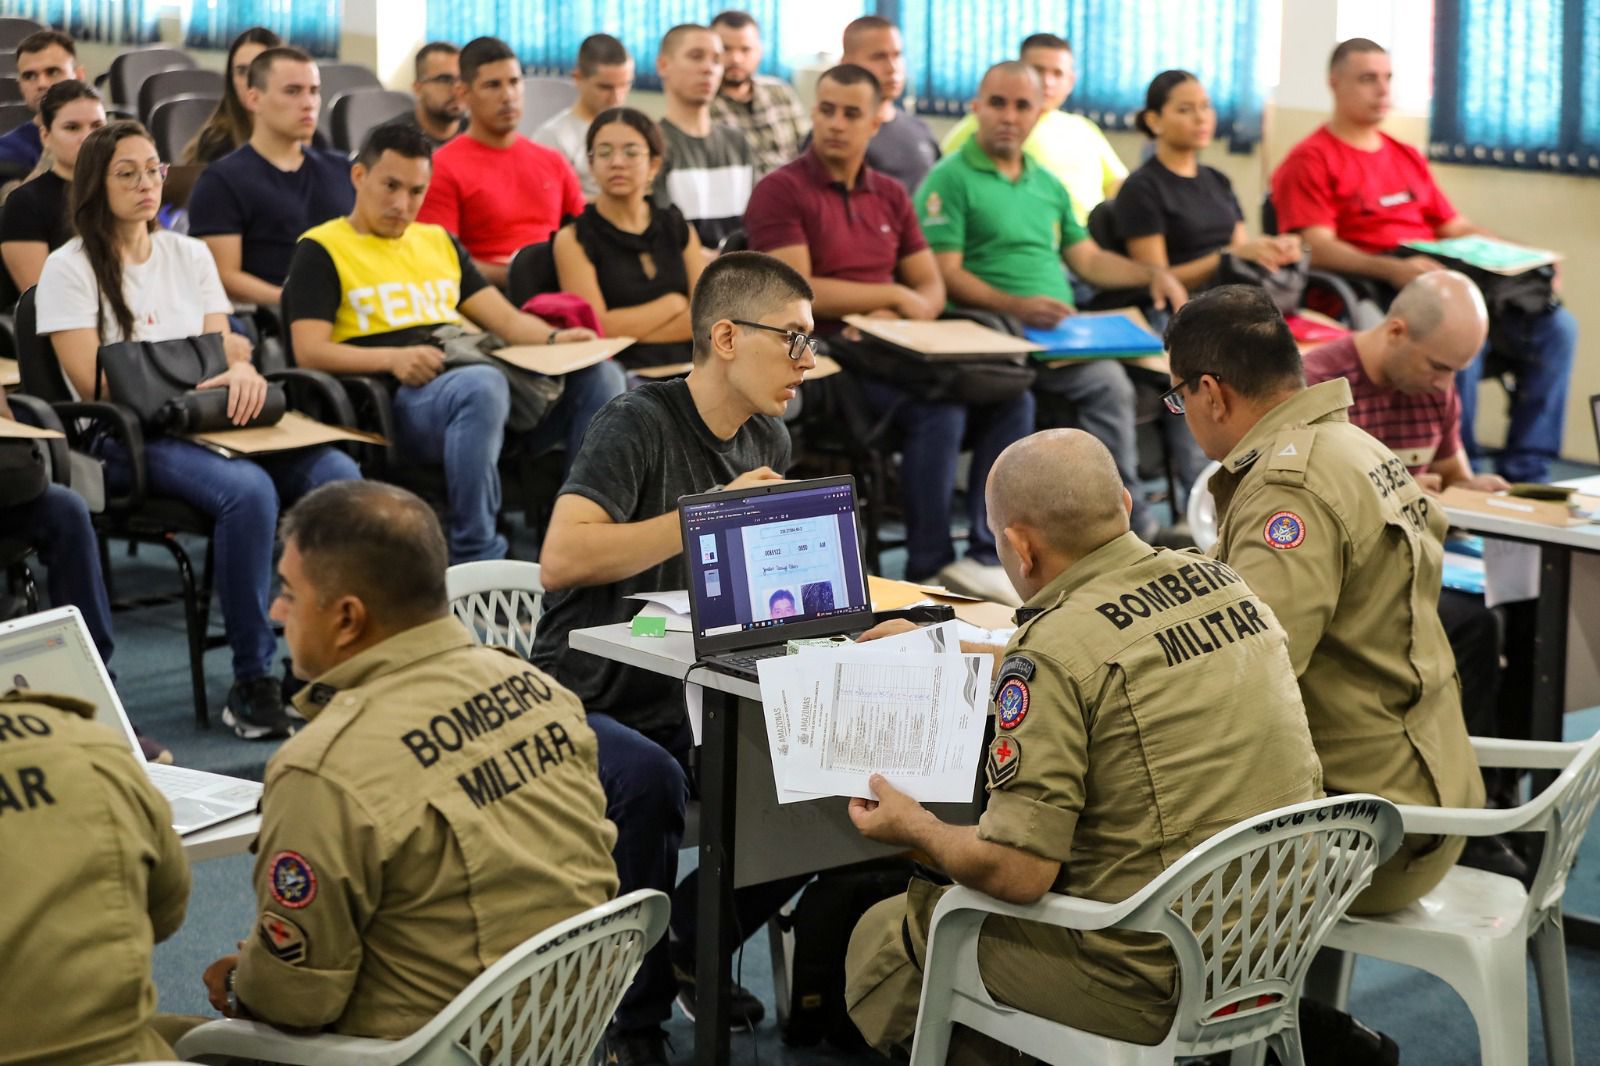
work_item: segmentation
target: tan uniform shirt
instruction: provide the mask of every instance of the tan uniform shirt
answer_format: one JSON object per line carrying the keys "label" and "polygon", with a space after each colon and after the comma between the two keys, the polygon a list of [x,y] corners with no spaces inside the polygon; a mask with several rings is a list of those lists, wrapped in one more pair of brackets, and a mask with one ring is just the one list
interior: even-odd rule
{"label": "tan uniform shirt", "polygon": [[405,631],[329,671],[296,700],[310,724],[284,744],[267,767],[255,876],[259,919],[242,950],[234,989],[249,1013],[280,1025],[391,1039],[412,1034],[506,952],[552,924],[613,897],[619,886],[611,854],[615,836],[597,773],[597,744],[578,699],[510,651],[480,647],[459,623],[448,617]]}
{"label": "tan uniform shirt", "polygon": [[1210,482],[1219,517],[1219,538],[1212,553],[1239,572],[1271,607],[1288,633],[1290,650],[1329,792],[1372,792],[1399,803],[1477,807],[1484,802],[1483,782],[1463,722],[1453,654],[1437,612],[1446,520],[1388,448],[1347,420],[1352,399],[1348,382],[1340,378],[1307,388],[1268,413],[1228,456]]}
{"label": "tan uniform shirt", "polygon": [[[1197,554],[1154,549],[1129,532],[1080,561],[1031,599],[996,678],[996,733],[987,761],[990,796],[977,836],[1063,863],[1053,890],[1098,901],[1119,901],[1139,890],[1201,841],[1253,814],[1320,796],[1320,772],[1288,655],[1285,636],[1269,608],[1227,567]],[[1064,1020],[1077,1019],[1069,991],[1120,1010],[1169,1015],[1176,1002],[1176,964],[1166,939],[1150,935],[1076,932],[990,919],[985,928],[984,981],[1008,1002]],[[1027,990],[1040,987],[1044,1003],[1018,1003]],[[1038,964],[1052,968],[1044,981]]]}
{"label": "tan uniform shirt", "polygon": [[0,698],[0,1063],[42,1063],[65,1066],[172,1058],[169,1048],[146,1028],[157,1007],[151,971],[153,944],[173,935],[183,921],[190,888],[189,868],[166,801],[151,783],[122,735],[93,721],[94,705],[68,697],[16,690]]}

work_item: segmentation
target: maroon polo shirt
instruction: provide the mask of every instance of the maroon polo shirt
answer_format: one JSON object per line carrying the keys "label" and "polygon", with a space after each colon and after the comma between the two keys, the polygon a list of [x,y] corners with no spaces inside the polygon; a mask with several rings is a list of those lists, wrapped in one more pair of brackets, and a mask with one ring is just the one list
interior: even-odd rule
{"label": "maroon polo shirt", "polygon": [[[809,249],[812,276],[871,284],[888,284],[896,281],[896,269],[902,258],[927,248],[910,196],[899,182],[864,165],[851,189],[829,175],[814,151],[809,151],[769,174],[757,184],[748,202],[744,222],[750,249],[766,252],[802,244]],[[838,322],[818,322],[819,333],[837,330]]]}

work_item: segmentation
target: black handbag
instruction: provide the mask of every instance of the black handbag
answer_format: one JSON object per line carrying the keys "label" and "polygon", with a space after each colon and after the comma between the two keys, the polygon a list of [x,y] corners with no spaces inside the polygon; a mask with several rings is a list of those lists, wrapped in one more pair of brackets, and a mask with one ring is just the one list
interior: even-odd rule
{"label": "black handbag", "polygon": [[19,506],[33,501],[45,492],[50,481],[42,451],[33,440],[20,439],[0,440],[0,508]]}
{"label": "black handbag", "polygon": [[864,335],[859,342],[837,337],[828,339],[829,352],[847,371],[879,380],[903,390],[918,401],[987,405],[1007,402],[1028,391],[1038,376],[1025,355],[984,358],[934,358]]}
{"label": "black handbag", "polygon": [[[287,406],[281,386],[268,385],[268,401],[257,416],[241,427],[226,419],[226,389],[196,390],[197,384],[224,373],[228,366],[221,333],[209,333],[198,336],[160,341],[125,341],[102,345],[97,354],[95,399],[99,401],[103,379],[116,403],[132,410],[145,429],[162,433],[171,422],[188,432],[276,425]],[[200,394],[213,391],[220,395],[221,402]],[[214,413],[221,407],[220,425]],[[210,419],[200,417],[210,411]]]}
{"label": "black handbag", "polygon": [[506,345],[503,340],[487,332],[469,332],[453,325],[441,325],[433,331],[429,341],[444,352],[446,370],[467,366],[491,365],[498,369],[508,382],[510,401],[507,429],[515,433],[528,433],[540,425],[564,393],[564,380],[515,367],[488,354]]}
{"label": "black handbag", "polygon": [[1222,251],[1214,284],[1252,284],[1261,286],[1266,290],[1281,314],[1286,316],[1295,313],[1299,307],[1309,280],[1310,252],[1305,252],[1299,261],[1272,271],[1259,263],[1241,258],[1230,252]]}

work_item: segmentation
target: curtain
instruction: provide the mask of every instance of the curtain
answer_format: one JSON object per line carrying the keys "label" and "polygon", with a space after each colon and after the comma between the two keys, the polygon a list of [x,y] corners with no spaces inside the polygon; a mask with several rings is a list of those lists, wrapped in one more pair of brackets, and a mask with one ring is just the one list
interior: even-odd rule
{"label": "curtain", "polygon": [[1033,32],[1055,32],[1073,44],[1079,80],[1067,106],[1110,128],[1131,128],[1150,80],[1164,68],[1190,69],[1204,82],[1218,113],[1218,135],[1227,138],[1235,149],[1246,151],[1259,139],[1267,50],[1276,43],[1261,41],[1261,4],[1270,0],[1126,0],[969,0],[961,5],[942,0],[879,0],[877,12],[901,25],[919,111],[954,115],[966,110],[984,70],[996,61],[1016,57],[1022,38]]}
{"label": "curtain", "polygon": [[[728,0],[656,0],[651,4],[626,0],[597,0],[587,5],[574,5],[568,0],[429,0],[427,7],[427,37],[462,44],[480,35],[493,35],[507,42],[533,74],[565,76],[573,67],[579,45],[586,36],[603,32],[618,37],[635,59],[637,87],[659,89],[654,60],[661,37],[673,26],[684,23],[706,23],[717,13],[731,6]],[[791,73],[784,59],[783,21],[778,0],[755,0],[739,5],[760,23],[764,47],[763,72],[783,77]]]}
{"label": "curtain", "polygon": [[1435,30],[1435,83],[1429,155],[1446,162],[1600,173],[1600,0],[1437,0]]}
{"label": "curtain", "polygon": [[336,58],[339,52],[343,6],[342,0],[194,0],[185,44],[192,48],[226,50],[238,34],[254,26],[262,26],[272,30],[287,42],[319,57]]}
{"label": "curtain", "polygon": [[63,29],[77,40],[118,43],[145,44],[157,41],[159,29],[157,22],[162,0],[0,0],[0,16],[28,18],[47,26]]}

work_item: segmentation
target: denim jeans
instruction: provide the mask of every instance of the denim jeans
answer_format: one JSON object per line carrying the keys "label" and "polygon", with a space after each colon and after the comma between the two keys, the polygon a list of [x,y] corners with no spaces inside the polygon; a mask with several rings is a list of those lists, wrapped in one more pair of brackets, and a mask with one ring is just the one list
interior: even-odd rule
{"label": "denim jeans", "polygon": [[1036,391],[1059,397],[1071,404],[1073,410],[1071,424],[1100,440],[1110,452],[1123,482],[1133,499],[1131,529],[1143,538],[1154,535],[1156,522],[1149,512],[1138,473],[1138,454],[1135,424],[1135,388],[1126,371],[1115,360],[1100,360],[1079,365],[1041,370],[1034,387]]}
{"label": "denim jeans", "polygon": [[[508,542],[495,528],[501,504],[501,484],[497,465],[506,434],[505,422],[510,408],[509,388],[503,374],[494,366],[469,366],[451,370],[420,387],[401,386],[394,396],[397,446],[406,460],[443,467],[448,496],[446,532],[452,563],[505,557]],[[534,453],[565,443],[569,467],[596,410],[625,389],[622,367],[609,360],[566,376],[563,395],[541,424],[518,443]]]}
{"label": "denim jeans", "polygon": [[911,399],[904,390],[871,378],[859,378],[859,384],[868,406],[881,414],[893,410],[892,423],[900,435],[902,499],[907,535],[906,579],[913,581],[928,580],[956,558],[950,523],[960,451],[970,428],[972,458],[967,491],[969,523],[967,556],[987,566],[999,563],[993,538],[988,528],[984,490],[990,469],[1003,448],[1034,431],[1035,403],[1030,391],[1002,404],[977,406],[949,403],[930,403]]}
{"label": "denim jeans", "polygon": [[[323,483],[362,477],[351,457],[331,447],[303,449],[248,459],[229,459],[191,442],[168,436],[146,439],[144,454],[150,494],[187,503],[213,519],[214,582],[232,654],[234,679],[242,682],[270,674],[278,643],[268,615],[273,577],[273,553],[280,510]],[[107,486],[118,492],[126,487],[130,472],[125,451],[116,441],[104,440],[97,447],[106,464]]]}
{"label": "denim jeans", "polygon": [[52,607],[75,606],[83,617],[101,659],[109,664],[113,650],[111,613],[103,576],[97,539],[86,503],[78,494],[61,485],[50,484],[40,497],[21,505],[0,509],[0,529],[18,532],[22,540],[33,547],[47,570],[47,593]]}
{"label": "denim jeans", "polygon": [[[1563,436],[1567,394],[1577,341],[1577,322],[1564,307],[1540,315],[1519,316],[1515,321],[1497,324],[1494,336],[1509,338],[1509,343],[1496,348],[1496,355],[1507,363],[1517,379],[1504,446],[1495,464],[1499,473],[1510,481],[1542,482],[1548,479],[1549,462],[1559,455]],[[1478,387],[1489,345],[1458,375],[1456,381],[1461,401],[1461,434],[1470,458],[1475,461],[1480,456],[1473,429]]]}

